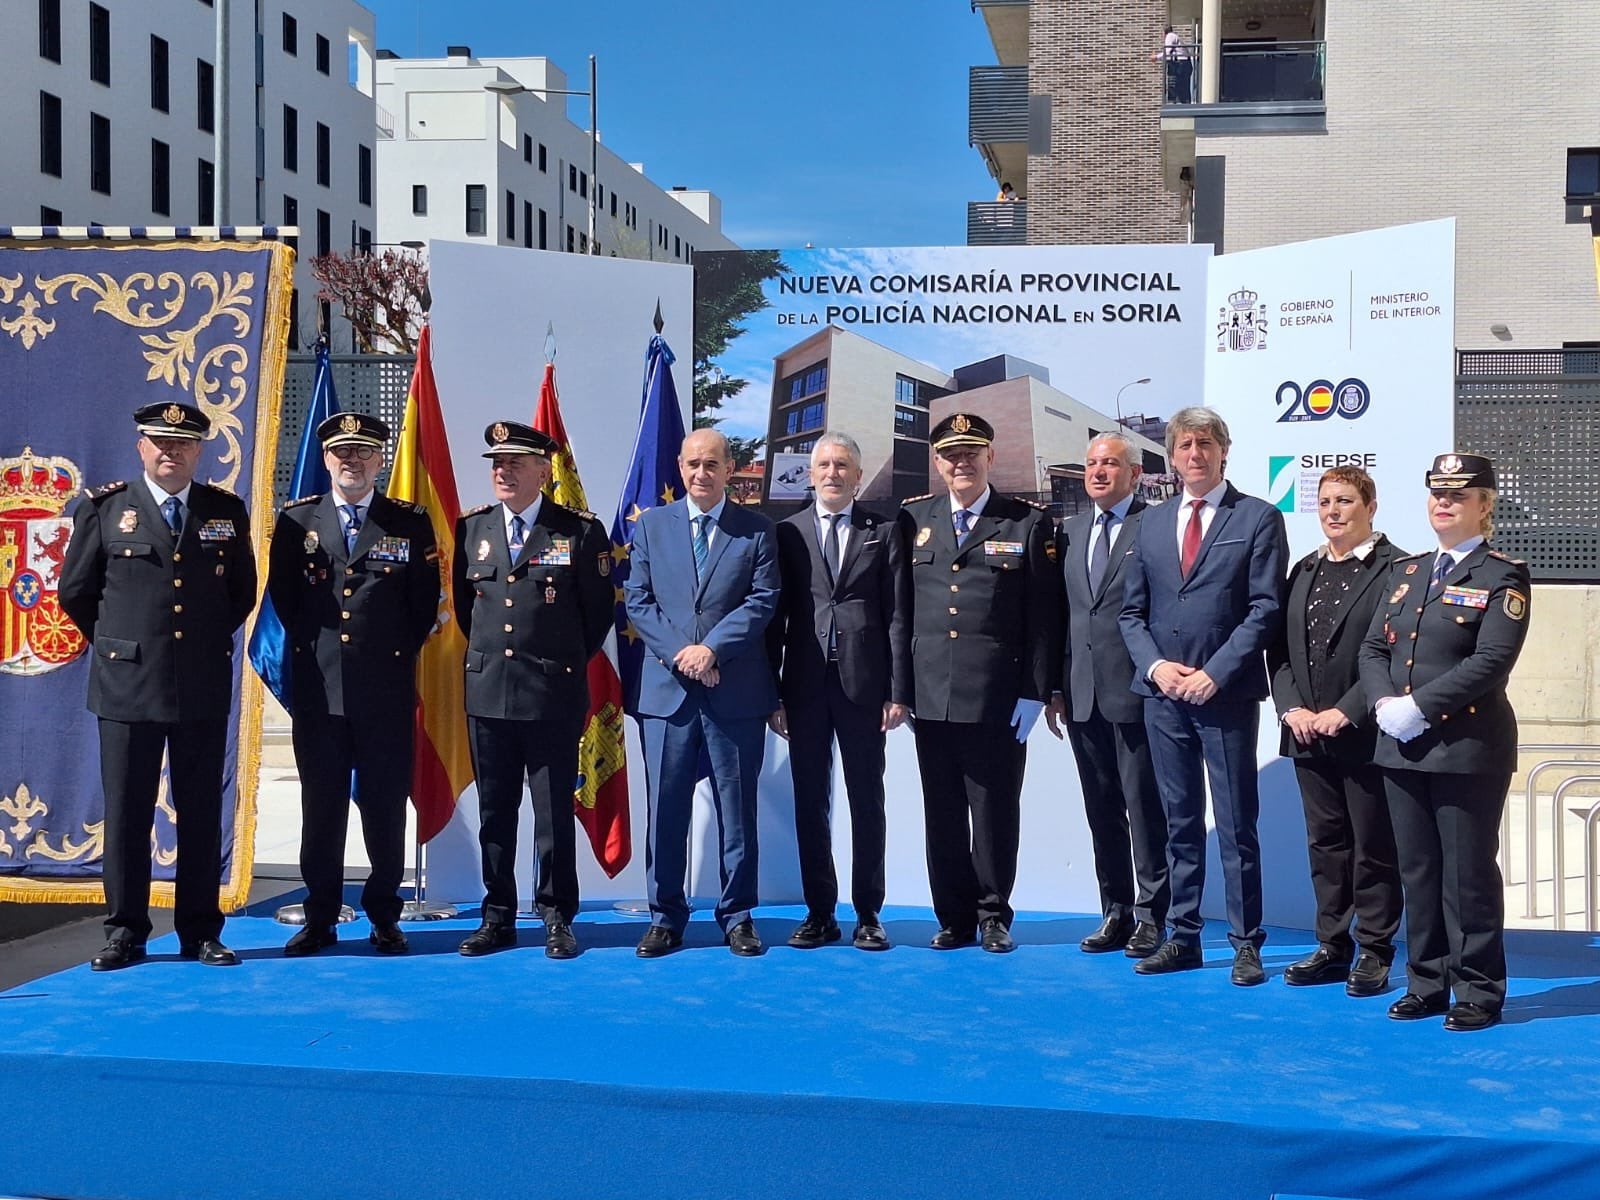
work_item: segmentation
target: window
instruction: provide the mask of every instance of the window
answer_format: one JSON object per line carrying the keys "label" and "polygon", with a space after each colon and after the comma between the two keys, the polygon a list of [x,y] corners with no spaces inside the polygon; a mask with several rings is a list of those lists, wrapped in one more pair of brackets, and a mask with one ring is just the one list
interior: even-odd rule
{"label": "window", "polygon": [[325,76],[331,74],[331,45],[329,39],[323,35],[317,34],[315,40],[315,52],[316,70]]}
{"label": "window", "polygon": [[46,226],[60,226],[63,222],[63,216],[61,210],[46,206],[41,206],[40,213],[40,224]]}
{"label": "window", "polygon": [[522,146],[523,158],[525,162],[531,163],[533,155],[533,140],[530,135],[524,134]]}
{"label": "window", "polygon": [[1593,202],[1600,197],[1600,149],[1569,149],[1567,153],[1566,194],[1568,202]]}
{"label": "window", "polygon": [[523,206],[523,213],[522,218],[523,226],[523,244],[525,248],[533,248],[533,206],[531,202],[524,201]]}
{"label": "window", "polygon": [[92,2],[89,7],[89,60],[91,81],[105,85],[110,85],[111,58],[110,35],[110,10]]}
{"label": "window", "polygon": [[370,256],[373,246],[373,239],[372,230],[360,226],[357,230],[357,246],[362,254]]}
{"label": "window", "polygon": [[198,190],[197,223],[202,226],[212,225],[215,219],[214,172],[213,164],[205,159],[199,159],[197,175]]}
{"label": "window", "polygon": [[894,411],[894,431],[896,435],[915,438],[926,443],[929,430],[927,411],[897,407]]}
{"label": "window", "polygon": [[610,200],[610,215],[614,220],[618,214],[618,199],[616,194],[613,190]]}
{"label": "window", "polygon": [[170,149],[167,143],[152,138],[151,147],[151,207],[154,213],[164,216],[170,216]]}
{"label": "window", "polygon": [[790,435],[822,427],[825,405],[821,400],[802,408],[789,412],[786,421],[786,433]]}
{"label": "window", "polygon": [[90,113],[90,189],[103,194],[111,193],[111,124],[109,118],[98,114]]}
{"label": "window", "polygon": [[40,173],[60,178],[62,174],[62,111],[60,98],[47,92],[41,92],[39,118],[40,154]]}
{"label": "window", "polygon": [[427,216],[427,186],[423,184],[417,184],[412,186],[412,209],[413,215],[422,216]]}
{"label": "window", "polygon": [[516,199],[513,191],[507,190],[505,194],[505,224],[504,237],[508,240],[515,241],[516,209]]}
{"label": "window", "polygon": [[538,147],[538,169],[542,172],[547,172],[547,147],[541,143]]}
{"label": "window", "polygon": [[299,317],[298,309],[299,289],[295,288],[291,290],[290,317],[290,327],[288,341],[288,348],[292,350],[300,348]]}
{"label": "window", "polygon": [[298,39],[296,18],[286,12],[282,16],[282,47],[285,53],[291,56],[297,56],[297,47]]}
{"label": "window", "polygon": [[576,251],[576,234],[573,227],[569,223],[566,227],[566,251],[570,253]]}
{"label": "window", "polygon": [[316,234],[317,254],[321,256],[330,254],[332,249],[331,240],[331,215],[326,211],[319,209],[316,214]]}
{"label": "window", "polygon": [[316,139],[317,183],[321,186],[331,186],[331,129],[319,121],[316,126]]}
{"label": "window", "polygon": [[681,257],[681,241],[678,235],[673,235],[673,251],[674,257]]}
{"label": "window", "polygon": [[538,213],[538,246],[541,250],[548,249],[548,214],[542,207]]}
{"label": "window", "polygon": [[583,198],[588,198],[588,177],[586,172],[579,172],[579,196]]}
{"label": "window", "polygon": [[58,64],[61,62],[61,25],[60,0],[39,0],[39,53],[42,58]]}
{"label": "window", "polygon": [[597,180],[594,184],[595,200],[597,210],[603,210],[604,204],[604,193],[602,185]]}
{"label": "window", "polygon": [[196,78],[197,98],[197,124],[200,131],[210,133],[215,131],[214,89],[214,72],[212,64],[203,60],[197,60]]}
{"label": "window", "polygon": [[297,174],[298,166],[298,114],[296,108],[284,104],[282,115],[282,157],[284,170]]}
{"label": "window", "polygon": [[573,164],[569,164],[569,190],[573,192],[577,192],[577,167]]}
{"label": "window", "polygon": [[168,43],[162,38],[152,35],[150,41],[150,101],[152,109],[164,113],[170,111],[168,71],[169,50]]}
{"label": "window", "polygon": [[578,253],[588,254],[589,249],[587,232],[578,232]]}
{"label": "window", "polygon": [[486,235],[486,187],[482,185],[466,185],[465,194],[465,230],[468,235],[481,236]]}
{"label": "window", "polygon": [[[298,226],[298,202],[294,197],[286,195],[283,198],[283,223],[284,227]],[[298,252],[299,246],[299,236],[286,236],[283,241]]]}
{"label": "window", "polygon": [[372,206],[372,149],[362,144],[358,148],[358,168],[357,173],[358,193],[357,198],[359,205]]}

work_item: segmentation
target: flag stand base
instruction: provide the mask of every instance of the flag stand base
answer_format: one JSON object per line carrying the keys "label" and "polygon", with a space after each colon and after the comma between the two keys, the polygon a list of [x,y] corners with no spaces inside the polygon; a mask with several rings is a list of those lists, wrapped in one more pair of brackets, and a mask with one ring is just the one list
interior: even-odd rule
{"label": "flag stand base", "polygon": [[399,919],[403,922],[421,922],[453,919],[459,915],[457,907],[452,904],[431,902],[424,900],[414,900],[405,902]]}
{"label": "flag stand base", "polygon": [[648,915],[650,911],[648,901],[642,898],[636,899],[631,898],[615,901],[612,905],[612,910],[618,914],[631,916]]}
{"label": "flag stand base", "polygon": [[[304,904],[290,904],[278,908],[275,913],[276,922],[292,925],[304,925],[306,921]],[[356,919],[356,913],[350,905],[342,905],[336,922],[342,924],[352,922]]]}

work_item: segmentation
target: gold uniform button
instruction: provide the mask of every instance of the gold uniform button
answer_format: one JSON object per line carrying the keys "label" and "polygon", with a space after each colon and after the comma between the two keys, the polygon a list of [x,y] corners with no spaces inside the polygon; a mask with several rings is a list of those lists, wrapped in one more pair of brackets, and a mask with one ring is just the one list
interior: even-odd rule
{"label": "gold uniform button", "polygon": [[958,637],[958,633],[955,629],[948,632],[951,639],[955,639]]}
{"label": "gold uniform button", "polygon": [[1410,667],[1414,664],[1412,659],[1407,659],[1404,664],[1406,667]]}
{"label": "gold uniform button", "polygon": [[176,563],[182,561],[182,556],[180,552],[175,552],[172,557],[172,561]]}
{"label": "gold uniform button", "polygon": [[1449,717],[1449,714],[1441,714],[1441,721],[1448,721]]}
{"label": "gold uniform button", "polygon": [[172,585],[176,588],[180,588],[184,581],[180,578],[174,580]]}
{"label": "gold uniform button", "polygon": [[516,582],[516,576],[513,574],[507,574],[506,581],[508,584]]}
{"label": "gold uniform button", "polygon": [[503,630],[507,633],[512,633],[514,629],[513,625],[508,623],[504,625]]}
{"label": "gold uniform button", "polygon": [[184,635],[182,630],[176,630],[174,633],[174,638],[180,640],[182,639]]}
{"label": "gold uniform button", "polygon": [[1455,619],[1457,624],[1464,624],[1466,619],[1462,616],[1458,615]]}
{"label": "gold uniform button", "polygon": [[347,643],[351,640],[350,635],[346,633],[341,633],[340,638],[341,642]]}
{"label": "gold uniform button", "polygon": [[1474,705],[1469,705],[1468,711],[1469,715],[1475,715],[1476,709]]}
{"label": "gold uniform button", "polygon": [[958,572],[961,568],[961,563],[952,563],[951,568],[952,572]]}
{"label": "gold uniform button", "polygon": [[1406,685],[1404,689],[1404,693],[1409,694],[1412,689],[1410,685]]}
{"label": "gold uniform button", "polygon": [[950,615],[957,615],[959,610],[955,607],[950,607],[948,610]]}
{"label": "gold uniform button", "polygon": [[353,594],[353,589],[349,588],[345,588],[343,591],[343,595],[346,597],[351,597]]}
{"label": "gold uniform button", "polygon": [[950,592],[955,593],[959,591],[959,586],[955,584],[950,584]]}
{"label": "gold uniform button", "polygon": [[108,653],[108,658],[112,659],[116,659],[118,656],[118,652],[112,651]]}
{"label": "gold uniform button", "polygon": [[504,652],[505,657],[514,657],[514,650],[508,647]]}
{"label": "gold uniform button", "polygon": [[341,614],[342,619],[347,620],[351,619],[351,615],[349,611],[343,611]]}
{"label": "gold uniform button", "polygon": [[130,549],[124,549],[124,557],[131,557],[134,552]]}
{"label": "gold uniform button", "polygon": [[514,607],[514,602],[511,598],[507,597],[504,602],[506,608]]}
{"label": "gold uniform button", "polygon": [[1409,635],[1411,640],[1415,640],[1417,636],[1417,632],[1413,631]]}
{"label": "gold uniform button", "polygon": [[173,607],[173,612],[176,614],[181,614],[183,611],[183,606],[180,604],[175,604]]}

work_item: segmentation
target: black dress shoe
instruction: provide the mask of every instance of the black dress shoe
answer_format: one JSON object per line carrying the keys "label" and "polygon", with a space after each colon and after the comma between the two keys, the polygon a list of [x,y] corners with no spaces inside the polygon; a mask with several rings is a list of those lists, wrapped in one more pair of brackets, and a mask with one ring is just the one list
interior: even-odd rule
{"label": "black dress shoe", "polygon": [[368,941],[380,954],[393,955],[407,954],[409,947],[409,943],[404,933],[396,922],[381,922],[374,925],[369,934]]}
{"label": "black dress shoe", "polygon": [[206,966],[228,966],[237,965],[239,961],[237,954],[214,937],[186,945],[180,944],[180,957],[195,960]]}
{"label": "black dress shoe", "polygon": [[808,915],[794,931],[788,939],[788,946],[804,949],[814,949],[841,939],[842,933],[835,919]]}
{"label": "black dress shoe", "polygon": [[682,935],[662,926],[651,925],[636,947],[636,956],[642,958],[654,958],[663,956],[682,946]]}
{"label": "black dress shoe", "polygon": [[1487,1028],[1499,1023],[1501,1019],[1500,1011],[1469,1002],[1461,1002],[1450,1006],[1442,1026],[1448,1031],[1475,1031]]}
{"label": "black dress shoe", "polygon": [[337,944],[338,938],[335,925],[314,925],[308,924],[296,932],[285,945],[283,952],[286,957],[299,957],[312,955],[325,948]]}
{"label": "black dress shoe", "polygon": [[1238,986],[1255,986],[1265,982],[1266,976],[1258,950],[1254,945],[1246,944],[1237,949],[1231,973],[1231,982]]}
{"label": "black dress shoe", "polygon": [[458,949],[462,956],[473,957],[487,955],[503,949],[514,947],[517,941],[517,932],[514,924],[489,921],[485,920],[480,924],[479,928],[462,941]]}
{"label": "black dress shoe", "polygon": [[1154,953],[1135,964],[1134,972],[1143,975],[1152,975],[1170,973],[1201,968],[1204,964],[1203,952],[1199,945],[1170,940],[1162,944]]}
{"label": "black dress shoe", "polygon": [[967,929],[957,929],[950,927],[944,927],[939,930],[930,941],[931,948],[938,950],[952,950],[973,944],[975,940],[975,931]]}
{"label": "black dress shoe", "polygon": [[1393,1020],[1406,1021],[1416,1020],[1443,1015],[1449,1006],[1444,995],[1426,997],[1408,991],[1402,998],[1392,1004],[1388,1010],[1388,1017]]}
{"label": "black dress shoe", "polygon": [[868,915],[860,919],[852,935],[852,943],[855,948],[866,951],[885,951],[892,946],[886,931],[875,915]]}
{"label": "black dress shoe", "polygon": [[1145,959],[1154,954],[1163,944],[1163,926],[1147,922],[1138,922],[1123,951],[1125,956],[1136,959]]}
{"label": "black dress shoe", "polygon": [[1388,989],[1390,965],[1371,951],[1362,951],[1347,979],[1345,992],[1352,997],[1368,997],[1380,994]]}
{"label": "black dress shoe", "polygon": [[755,957],[764,954],[764,948],[752,921],[745,919],[727,930],[725,940],[734,955],[744,957]]}
{"label": "black dress shoe", "polygon": [[1134,921],[1126,917],[1112,915],[1105,918],[1097,931],[1081,940],[1079,944],[1080,950],[1086,953],[1105,953],[1120,949],[1127,945],[1135,929]]}
{"label": "black dress shoe", "polygon": [[95,971],[110,971],[124,968],[144,959],[146,955],[145,943],[123,938],[112,938],[101,951],[96,954],[91,961],[91,968]]}
{"label": "black dress shoe", "polygon": [[986,952],[999,954],[1012,952],[1015,948],[1015,944],[1004,922],[996,916],[983,920],[981,927],[981,948]]}
{"label": "black dress shoe", "polygon": [[1349,959],[1333,952],[1324,946],[1319,946],[1311,955],[1290,965],[1284,972],[1284,982],[1291,986],[1312,986],[1336,983],[1347,980],[1351,970]]}
{"label": "black dress shoe", "polygon": [[546,919],[546,937],[545,956],[552,959],[573,959],[579,955],[579,945],[569,923],[563,918],[556,916]]}

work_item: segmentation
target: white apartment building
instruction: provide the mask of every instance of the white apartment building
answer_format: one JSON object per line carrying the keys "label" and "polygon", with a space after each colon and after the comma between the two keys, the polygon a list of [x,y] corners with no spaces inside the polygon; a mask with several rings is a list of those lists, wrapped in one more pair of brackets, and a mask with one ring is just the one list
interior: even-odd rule
{"label": "white apartment building", "polygon": [[588,77],[572,81],[545,57],[474,59],[468,47],[454,46],[445,58],[405,59],[380,50],[377,63],[380,242],[393,243],[430,239],[491,241],[495,244],[577,252],[589,252],[589,206],[595,202],[595,239],[602,254],[688,263],[696,250],[738,248],[721,234],[720,200],[710,191],[659,187],[645,176],[642,164],[627,162],[601,142],[592,172],[590,133],[566,117],[568,97],[551,93],[588,88]]}
{"label": "white apartment building", "polygon": [[[374,240],[377,190],[374,101],[375,24],[373,14],[353,0],[3,0],[6,37],[0,45],[1,93],[12,119],[0,124],[0,225],[136,226],[299,225],[295,347],[311,344],[317,323],[316,288],[307,264],[313,255]],[[213,193],[223,143],[226,192],[219,212]],[[218,64],[217,26],[227,19],[227,62]],[[329,321],[337,348],[348,348],[349,326]]]}

